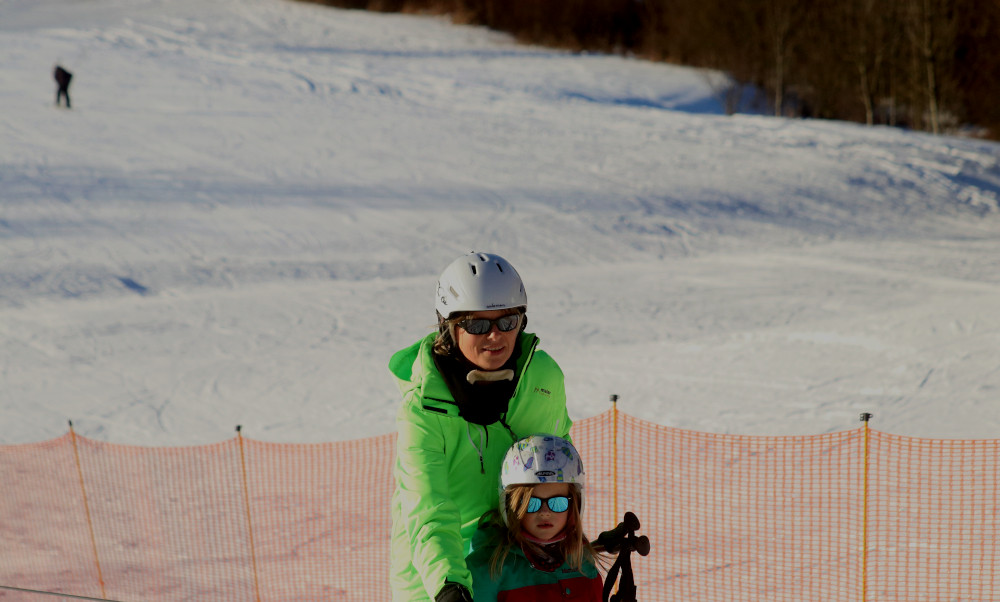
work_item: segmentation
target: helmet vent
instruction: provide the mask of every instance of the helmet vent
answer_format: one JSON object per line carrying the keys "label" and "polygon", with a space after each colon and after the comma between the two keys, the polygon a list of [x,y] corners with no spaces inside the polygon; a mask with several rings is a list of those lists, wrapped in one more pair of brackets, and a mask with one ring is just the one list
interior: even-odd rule
{"label": "helmet vent", "polygon": [[477,269],[475,265],[474,264],[470,264],[470,268],[472,273],[474,276],[477,275]]}

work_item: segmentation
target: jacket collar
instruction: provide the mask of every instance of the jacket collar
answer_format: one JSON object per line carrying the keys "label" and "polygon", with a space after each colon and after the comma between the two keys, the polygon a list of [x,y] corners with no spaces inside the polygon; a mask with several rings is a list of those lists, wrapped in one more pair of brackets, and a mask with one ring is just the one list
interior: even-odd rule
{"label": "jacket collar", "polygon": [[[438,333],[433,331],[419,341],[408,347],[399,351],[392,356],[389,366],[390,370],[396,377],[401,391],[417,388],[421,397],[454,403],[455,401],[446,383],[436,368],[433,358],[433,343]],[[517,383],[523,382],[523,374],[537,346],[539,339],[533,333],[521,332],[518,338],[521,352],[517,360]]]}

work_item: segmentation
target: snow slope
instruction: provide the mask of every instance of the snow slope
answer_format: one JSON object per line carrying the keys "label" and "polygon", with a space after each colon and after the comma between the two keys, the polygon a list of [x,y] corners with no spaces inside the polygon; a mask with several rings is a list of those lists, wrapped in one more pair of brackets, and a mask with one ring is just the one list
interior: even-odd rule
{"label": "snow slope", "polygon": [[[398,394],[385,366],[390,354],[432,329],[435,275],[453,258],[472,248],[504,254],[526,279],[532,328],[566,372],[571,415],[578,419],[606,410],[609,393],[621,395],[619,409],[657,423],[707,431],[748,434],[811,434],[854,428],[860,411],[874,412],[873,428],[926,438],[996,438],[1000,421],[1000,144],[849,124],[722,113],[704,74],[680,67],[516,45],[504,35],[428,17],[371,14],[275,0],[4,0],[0,13],[0,445],[58,437],[72,418],[79,434],[120,443],[182,446],[228,439],[237,423],[254,439],[305,442],[358,438],[391,432]],[[51,68],[58,61],[74,73],[71,110],[55,109]]]}

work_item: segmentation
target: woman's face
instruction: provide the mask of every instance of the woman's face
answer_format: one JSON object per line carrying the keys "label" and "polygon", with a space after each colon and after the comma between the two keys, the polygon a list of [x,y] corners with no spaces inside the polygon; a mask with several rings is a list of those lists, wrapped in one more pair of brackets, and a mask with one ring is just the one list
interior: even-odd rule
{"label": "woman's face", "polygon": [[[460,325],[455,328],[456,343],[463,356],[481,370],[490,371],[500,369],[512,355],[520,331],[519,327],[507,332],[501,332],[494,323],[488,333],[479,335],[467,333]],[[509,314],[515,313],[508,309],[503,310],[483,311],[473,312],[463,319],[479,318],[496,319]]]}
{"label": "woman's face", "polygon": [[[554,538],[562,532],[565,527],[569,513],[568,511],[557,513],[550,510],[547,504],[543,502],[539,511],[525,514],[521,522],[522,528],[531,535],[542,540],[549,540]],[[532,496],[544,499],[556,496],[565,496],[570,495],[570,485],[566,483],[542,483],[534,487]]]}

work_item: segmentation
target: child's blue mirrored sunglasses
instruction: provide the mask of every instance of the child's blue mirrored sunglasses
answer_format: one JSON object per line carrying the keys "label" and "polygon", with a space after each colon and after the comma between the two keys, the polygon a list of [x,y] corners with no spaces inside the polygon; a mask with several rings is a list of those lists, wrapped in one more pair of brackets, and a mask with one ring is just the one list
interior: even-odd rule
{"label": "child's blue mirrored sunglasses", "polygon": [[557,513],[562,513],[568,511],[570,500],[570,496],[554,496],[549,498],[531,497],[528,504],[527,513],[533,513],[538,512],[541,508],[544,501],[550,511]]}
{"label": "child's blue mirrored sunglasses", "polygon": [[487,334],[491,331],[494,323],[500,332],[509,332],[518,327],[521,315],[517,313],[499,317],[495,319],[479,318],[470,318],[459,321],[457,325],[470,334],[477,335]]}

